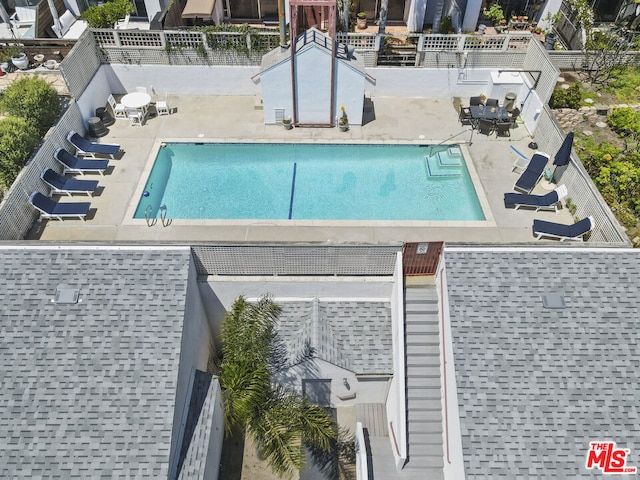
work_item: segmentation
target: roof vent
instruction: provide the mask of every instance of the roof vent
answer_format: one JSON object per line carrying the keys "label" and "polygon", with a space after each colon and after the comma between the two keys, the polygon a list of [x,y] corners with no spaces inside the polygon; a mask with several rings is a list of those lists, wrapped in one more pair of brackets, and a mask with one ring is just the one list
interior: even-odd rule
{"label": "roof vent", "polygon": [[59,285],[56,289],[55,296],[53,302],[57,304],[74,304],[78,303],[79,295],[79,290],[80,289],[62,285]]}
{"label": "roof vent", "polygon": [[428,251],[428,249],[429,243],[418,243],[416,250],[416,254],[418,254],[422,255],[427,253]]}
{"label": "roof vent", "polygon": [[547,293],[542,295],[542,299],[544,308],[555,309],[563,309],[567,307],[564,297],[562,293],[553,292],[551,293]]}

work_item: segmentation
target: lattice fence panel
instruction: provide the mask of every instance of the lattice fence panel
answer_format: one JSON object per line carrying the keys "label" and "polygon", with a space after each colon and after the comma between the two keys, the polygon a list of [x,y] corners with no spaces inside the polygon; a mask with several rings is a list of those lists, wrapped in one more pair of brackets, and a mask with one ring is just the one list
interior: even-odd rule
{"label": "lattice fence panel", "polygon": [[78,98],[90,82],[100,66],[100,59],[97,52],[95,42],[91,32],[84,32],[69,53],[63,60],[60,65],[60,70],[73,98]]}
{"label": "lattice fence panel", "polygon": [[364,50],[377,51],[377,43],[376,39],[377,35],[373,34],[355,33],[350,33],[338,32],[336,35],[337,41],[342,44],[354,46],[356,50],[366,51]]}
{"label": "lattice fence panel", "polygon": [[[202,33],[198,32],[193,32],[183,31],[179,32],[169,31],[164,32],[165,38],[165,48],[170,51],[176,50],[180,50],[188,48],[195,49],[202,46]],[[231,33],[226,35],[232,35]]]}
{"label": "lattice fence panel", "polygon": [[35,190],[48,195],[49,189],[40,178],[41,172],[47,167],[59,172],[63,171],[52,155],[57,148],[63,147],[73,152],[70,145],[66,140],[66,136],[69,130],[73,130],[84,133],[84,126],[80,112],[73,100],[59,121],[48,133],[39,149],[25,166],[0,205],[0,240],[15,240],[22,239],[27,233],[38,216],[37,212],[28,202],[29,195]]}
{"label": "lattice fence panel", "polygon": [[[585,218],[593,215],[596,226],[589,239],[589,243],[608,243],[629,245],[629,241],[624,231],[607,206],[604,200],[589,176],[576,153],[573,150],[570,164],[562,174],[558,182],[567,185],[569,196],[577,206],[576,215],[580,218]],[[540,150],[550,153],[553,157],[560,147],[565,136],[548,106],[545,106],[541,113],[535,132],[535,139]]]}
{"label": "lattice fence panel", "polygon": [[113,45],[113,46],[118,45],[116,34],[116,30],[106,29],[92,29],[91,31],[98,45],[102,46],[106,46]]}
{"label": "lattice fence panel", "polygon": [[318,275],[381,276],[393,275],[397,252],[401,250],[401,246],[322,246],[300,245],[198,245],[192,247],[199,275],[266,275],[301,276]]}
{"label": "lattice fence panel", "polygon": [[119,40],[120,46],[137,47],[163,47],[162,32],[156,32],[129,30],[119,30],[115,32]]}
{"label": "lattice fence panel", "polygon": [[458,50],[462,36],[458,35],[445,35],[432,34],[422,36],[422,45],[419,46],[419,50],[424,51],[435,51],[454,50]]}
{"label": "lattice fence panel", "polygon": [[554,67],[545,50],[540,42],[535,42],[530,42],[526,57],[524,64],[524,69],[532,72],[536,71],[540,72],[540,77],[535,88],[540,99],[545,105],[549,100],[555,87],[560,72]]}
{"label": "lattice fence panel", "polygon": [[[466,68],[479,68],[521,69],[523,65],[526,56],[526,52],[501,52],[469,51],[465,63]],[[449,68],[449,65],[453,65],[457,68],[462,68],[462,59],[461,52],[450,51],[440,52],[428,51],[430,52],[419,52],[419,66],[427,68]]]}

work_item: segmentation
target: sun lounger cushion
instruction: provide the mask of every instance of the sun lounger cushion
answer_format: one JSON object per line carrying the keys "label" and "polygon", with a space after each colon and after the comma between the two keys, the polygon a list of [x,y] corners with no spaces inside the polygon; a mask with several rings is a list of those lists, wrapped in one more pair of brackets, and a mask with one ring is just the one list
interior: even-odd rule
{"label": "sun lounger cushion", "polygon": [[58,149],[54,154],[54,156],[59,162],[63,164],[65,168],[65,172],[83,173],[84,172],[98,172],[102,174],[107,167],[109,160],[105,159],[95,159],[91,160],[79,159],[65,150],[66,149]]}
{"label": "sun lounger cushion", "polygon": [[112,157],[119,151],[121,145],[115,144],[104,144],[92,142],[84,138],[74,131],[70,131],[67,137],[67,140],[74,145],[80,155],[94,157],[96,154],[105,155]]}
{"label": "sun lounger cushion", "polygon": [[533,227],[533,231],[537,239],[539,239],[544,236],[553,238],[557,238],[563,241],[567,239],[572,240],[579,240],[594,228],[594,222],[593,217],[588,217],[573,224],[569,225],[539,220],[534,220]]}
{"label": "sun lounger cushion", "polygon": [[52,190],[52,194],[59,193],[64,193],[70,195],[73,193],[85,193],[89,195],[97,188],[98,182],[97,180],[80,180],[71,178],[67,178],[50,169],[46,169],[41,176],[44,182],[50,186]]}
{"label": "sun lounger cushion", "polygon": [[549,159],[548,155],[540,152],[536,152],[520,177],[516,182],[513,189],[522,191],[526,193],[530,193],[540,179],[544,171],[544,169]]}
{"label": "sun lounger cushion", "polygon": [[65,203],[61,202],[57,202],[47,197],[39,192],[33,192],[28,200],[41,214],[41,218],[56,218],[61,219],[67,217],[75,217],[84,219],[90,208],[90,202],[69,202]]}

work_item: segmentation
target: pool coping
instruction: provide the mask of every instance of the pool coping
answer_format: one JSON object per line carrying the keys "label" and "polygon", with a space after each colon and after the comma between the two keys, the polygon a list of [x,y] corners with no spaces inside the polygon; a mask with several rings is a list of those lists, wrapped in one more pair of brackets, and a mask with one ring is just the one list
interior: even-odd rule
{"label": "pool coping", "polygon": [[[235,219],[169,219],[172,226],[180,227],[209,226],[211,227],[240,226],[250,227],[257,226],[320,227],[379,227],[408,228],[477,227],[484,228],[497,226],[487,198],[467,145],[455,142],[439,141],[422,139],[410,140],[369,141],[356,139],[351,139],[347,144],[378,145],[431,145],[435,146],[454,145],[460,148],[485,220],[482,220],[309,220]],[[124,226],[147,226],[147,220],[134,218],[141,197],[159,151],[163,144],[172,143],[274,143],[283,144],[292,143],[320,144],[327,143],[327,139],[299,139],[294,142],[288,142],[280,139],[240,138],[199,138],[164,138],[155,140],[149,154],[124,217],[120,224]]]}

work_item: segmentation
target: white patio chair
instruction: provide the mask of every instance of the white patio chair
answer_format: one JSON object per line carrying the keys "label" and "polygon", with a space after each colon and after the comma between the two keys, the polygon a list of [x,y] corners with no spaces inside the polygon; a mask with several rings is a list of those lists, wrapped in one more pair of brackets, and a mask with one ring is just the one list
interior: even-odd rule
{"label": "white patio chair", "polygon": [[108,103],[113,112],[114,118],[118,118],[127,119],[127,113],[124,105],[117,103],[115,99],[111,93],[108,98]]}
{"label": "white patio chair", "polygon": [[136,92],[144,93],[148,93],[148,91],[147,87],[139,86],[136,87]]}
{"label": "white patio chair", "polygon": [[128,118],[131,126],[142,126],[144,121],[144,116],[142,112],[137,110],[129,110],[127,113]]}
{"label": "white patio chair", "polygon": [[170,115],[171,111],[167,101],[167,94],[165,94],[164,100],[156,101],[155,103],[156,111],[158,116],[163,115]]}

